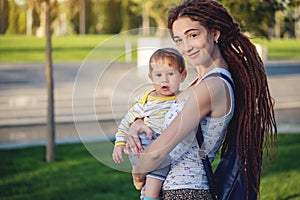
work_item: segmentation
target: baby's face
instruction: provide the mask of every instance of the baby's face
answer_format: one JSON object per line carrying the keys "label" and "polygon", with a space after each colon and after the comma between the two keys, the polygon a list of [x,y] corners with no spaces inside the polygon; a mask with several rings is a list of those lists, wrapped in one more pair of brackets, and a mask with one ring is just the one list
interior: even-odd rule
{"label": "baby's face", "polygon": [[177,94],[180,88],[180,83],[181,83],[183,79],[182,75],[179,71],[179,67],[178,67],[177,63],[171,62],[167,59],[162,59],[158,60],[154,60],[156,61],[151,63],[151,71],[149,74],[149,76],[152,81],[157,94],[157,96],[161,97],[172,96]]}

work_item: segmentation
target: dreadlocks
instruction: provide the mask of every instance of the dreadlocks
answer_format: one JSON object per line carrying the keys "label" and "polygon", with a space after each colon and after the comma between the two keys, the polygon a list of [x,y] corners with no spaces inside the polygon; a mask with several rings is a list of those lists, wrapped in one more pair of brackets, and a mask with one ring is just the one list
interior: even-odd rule
{"label": "dreadlocks", "polygon": [[[172,25],[179,17],[187,17],[194,21],[197,21],[209,31],[214,30],[219,30],[221,34],[218,43],[222,55],[228,64],[231,73],[235,83],[235,110],[233,118],[229,126],[222,148],[222,154],[232,147],[231,142],[236,141],[239,157],[240,164],[246,176],[245,185],[249,185],[248,180],[255,180],[255,182],[250,184],[257,196],[259,192],[260,176],[261,172],[263,148],[265,147],[270,161],[272,158],[268,153],[277,142],[277,130],[274,112],[274,104],[269,91],[266,74],[263,63],[257,52],[255,47],[246,36],[241,33],[238,23],[235,22],[230,14],[222,4],[213,0],[187,0],[180,5],[170,10],[168,20],[168,27],[173,37]],[[247,193],[249,188],[246,188]]]}

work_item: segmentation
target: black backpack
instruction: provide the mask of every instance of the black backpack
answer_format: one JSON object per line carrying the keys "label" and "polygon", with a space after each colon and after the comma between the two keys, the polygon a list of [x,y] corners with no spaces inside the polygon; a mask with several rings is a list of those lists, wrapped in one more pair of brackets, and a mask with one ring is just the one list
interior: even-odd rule
{"label": "black backpack", "polygon": [[[238,155],[235,140],[233,140],[229,149],[225,152],[218,165],[214,173],[213,172],[212,167],[207,155],[203,155],[202,158],[203,165],[205,170],[210,187],[213,193],[213,198],[219,200],[245,200],[243,199],[253,200],[257,199],[257,196],[253,189],[252,185],[255,181],[248,180],[248,192],[246,192],[243,179],[243,172],[239,165]],[[199,124],[196,136],[199,148],[203,148],[201,152],[203,152],[204,145],[202,146],[203,141],[203,137],[200,122]],[[211,73],[203,79],[213,76],[218,76],[224,79],[229,82],[232,88],[234,89],[234,85],[230,78],[224,74],[220,73]]]}

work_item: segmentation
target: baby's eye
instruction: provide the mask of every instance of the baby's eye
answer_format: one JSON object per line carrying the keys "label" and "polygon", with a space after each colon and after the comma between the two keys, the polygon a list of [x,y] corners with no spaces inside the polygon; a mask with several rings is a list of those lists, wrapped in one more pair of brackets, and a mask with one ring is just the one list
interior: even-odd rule
{"label": "baby's eye", "polygon": [[155,74],[156,77],[161,77],[161,74]]}
{"label": "baby's eye", "polygon": [[173,76],[174,74],[174,72],[170,72],[169,75],[169,76]]}

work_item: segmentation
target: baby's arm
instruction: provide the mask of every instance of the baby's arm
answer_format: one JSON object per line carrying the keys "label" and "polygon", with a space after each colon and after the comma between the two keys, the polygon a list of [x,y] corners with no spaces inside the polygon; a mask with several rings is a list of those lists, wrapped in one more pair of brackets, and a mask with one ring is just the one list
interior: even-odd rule
{"label": "baby's arm", "polygon": [[118,164],[122,162],[123,160],[123,154],[126,144],[126,136],[129,130],[131,123],[133,123],[136,118],[143,118],[144,114],[143,106],[139,103],[140,96],[139,96],[137,97],[136,98],[136,103],[130,108],[125,116],[121,121],[120,125],[118,126],[118,130],[116,134],[115,135],[115,144],[114,149],[112,155],[112,157],[115,163]]}

